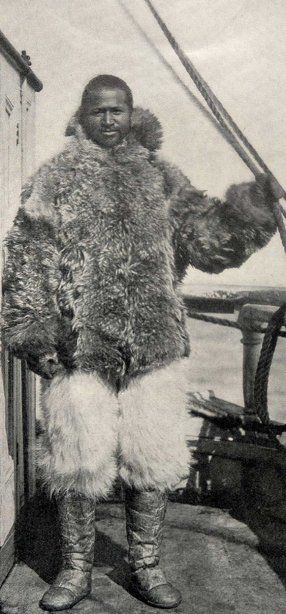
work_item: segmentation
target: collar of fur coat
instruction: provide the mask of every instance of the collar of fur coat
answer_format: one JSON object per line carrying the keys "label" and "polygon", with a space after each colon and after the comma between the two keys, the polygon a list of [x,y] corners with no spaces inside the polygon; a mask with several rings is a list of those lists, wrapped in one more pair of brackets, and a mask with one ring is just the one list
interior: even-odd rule
{"label": "collar of fur coat", "polygon": [[[139,107],[135,107],[132,114],[131,125],[131,130],[127,137],[123,142],[116,146],[113,150],[121,150],[134,145],[140,146],[144,149],[150,152],[154,152],[160,148],[162,143],[162,127],[157,117],[148,110],[145,110]],[[108,155],[109,151],[102,148],[87,138],[85,133],[79,121],[79,109],[71,118],[66,129],[65,135],[73,137],[86,149],[92,149],[95,153]]]}

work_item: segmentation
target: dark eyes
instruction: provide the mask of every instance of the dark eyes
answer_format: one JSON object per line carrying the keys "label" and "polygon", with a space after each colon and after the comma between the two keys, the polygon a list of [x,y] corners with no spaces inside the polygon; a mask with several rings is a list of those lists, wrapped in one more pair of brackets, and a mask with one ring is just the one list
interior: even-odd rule
{"label": "dark eyes", "polygon": [[[89,113],[91,115],[96,115],[94,116],[103,115],[105,114],[105,111],[100,109],[96,109]],[[110,111],[112,115],[119,115],[123,113],[124,111],[121,109],[113,109]]]}

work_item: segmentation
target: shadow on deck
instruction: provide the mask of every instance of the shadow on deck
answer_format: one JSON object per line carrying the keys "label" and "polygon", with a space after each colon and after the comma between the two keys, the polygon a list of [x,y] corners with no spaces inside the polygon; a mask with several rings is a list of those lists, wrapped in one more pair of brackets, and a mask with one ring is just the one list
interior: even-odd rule
{"label": "shadow on deck", "polygon": [[[162,564],[168,577],[183,593],[183,602],[175,611],[180,613],[217,614],[286,614],[286,523],[283,518],[283,506],[277,507],[273,516],[273,506],[263,509],[255,493],[256,475],[247,481],[247,489],[242,496],[229,500],[227,509],[215,508],[216,501],[207,506],[171,501],[168,510],[162,552]],[[43,496],[37,495],[23,513],[18,525],[18,543],[19,561],[1,589],[0,600],[3,614],[38,614],[43,611],[37,606],[40,597],[56,574],[60,564],[60,537],[55,506]],[[126,547],[123,503],[98,504],[96,514],[97,532],[92,595],[69,611],[90,614],[142,614],[162,611],[146,606],[128,593],[128,572],[126,562]],[[191,500],[186,490],[183,498]],[[221,499],[221,505],[226,504],[226,500]]]}

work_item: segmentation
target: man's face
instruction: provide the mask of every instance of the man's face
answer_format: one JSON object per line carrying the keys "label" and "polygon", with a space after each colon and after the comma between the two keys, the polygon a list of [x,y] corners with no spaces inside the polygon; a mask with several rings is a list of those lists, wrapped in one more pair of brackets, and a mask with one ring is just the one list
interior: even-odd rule
{"label": "man's face", "polygon": [[122,90],[118,88],[98,88],[91,93],[89,98],[82,108],[81,118],[82,124],[85,130],[87,137],[104,148],[111,148],[119,144],[129,132],[131,127],[131,117],[132,111],[128,104],[126,93]]}

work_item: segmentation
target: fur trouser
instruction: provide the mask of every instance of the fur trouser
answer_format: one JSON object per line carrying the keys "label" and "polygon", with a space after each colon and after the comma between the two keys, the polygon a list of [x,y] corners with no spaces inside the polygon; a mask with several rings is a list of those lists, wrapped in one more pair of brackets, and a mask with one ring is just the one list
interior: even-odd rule
{"label": "fur trouser", "polygon": [[77,372],[68,376],[57,376],[50,382],[45,382],[43,386],[42,399],[43,423],[44,431],[40,438],[38,454],[38,465],[41,477],[51,493],[59,494],[73,490],[98,500],[107,497],[112,488],[115,478],[119,476],[127,486],[141,490],[152,489],[164,490],[171,489],[188,476],[190,459],[186,441],[187,427],[187,373],[188,361],[183,359],[132,380],[128,387],[117,394],[111,391],[96,374]]}

